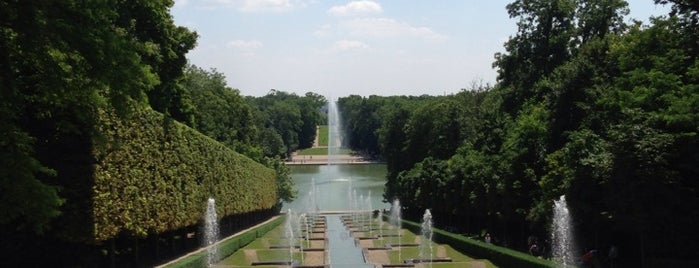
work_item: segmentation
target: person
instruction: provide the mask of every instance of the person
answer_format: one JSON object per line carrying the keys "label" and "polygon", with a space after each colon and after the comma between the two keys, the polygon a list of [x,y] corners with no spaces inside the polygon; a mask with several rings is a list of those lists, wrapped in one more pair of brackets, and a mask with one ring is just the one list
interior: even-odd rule
{"label": "person", "polygon": [[486,233],[485,237],[484,239],[485,243],[491,244],[491,237],[489,233]]}
{"label": "person", "polygon": [[527,242],[529,246],[529,253],[534,256],[539,256],[541,252],[541,249],[538,244],[538,238],[535,236],[529,236],[527,240]]}
{"label": "person", "polygon": [[529,249],[529,253],[534,256],[539,256],[540,252],[539,247],[536,240],[530,245]]}

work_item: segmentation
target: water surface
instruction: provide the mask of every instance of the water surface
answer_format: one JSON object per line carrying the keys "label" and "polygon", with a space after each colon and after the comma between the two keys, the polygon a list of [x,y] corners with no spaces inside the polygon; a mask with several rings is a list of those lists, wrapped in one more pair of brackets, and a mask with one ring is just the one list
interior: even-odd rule
{"label": "water surface", "polygon": [[[383,202],[383,196],[386,172],[386,164],[356,164],[352,165],[305,165],[291,166],[291,175],[299,192],[297,198],[293,202],[284,204],[283,210],[290,209],[296,212],[314,211],[316,209],[322,211],[345,211],[358,206],[363,209],[367,209],[369,205],[365,203],[370,192],[370,203],[372,209],[379,209],[390,208],[390,204]],[[315,182],[315,191],[312,191],[313,182]],[[365,199],[359,202],[360,197]],[[353,194],[356,198],[352,199]]]}

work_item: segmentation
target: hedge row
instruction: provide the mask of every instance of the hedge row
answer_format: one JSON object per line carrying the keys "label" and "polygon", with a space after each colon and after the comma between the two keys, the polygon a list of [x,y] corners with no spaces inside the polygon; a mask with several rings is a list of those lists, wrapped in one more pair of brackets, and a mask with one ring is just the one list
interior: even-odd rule
{"label": "hedge row", "polygon": [[[228,257],[238,250],[244,247],[256,239],[265,235],[266,233],[280,225],[286,219],[283,217],[277,217],[277,218],[263,225],[254,228],[244,233],[235,236],[218,244],[218,250],[219,260]],[[196,268],[207,267],[206,262],[206,251],[202,251],[179,261],[171,264],[165,267],[172,268]]]}
{"label": "hedge row", "polygon": [[[556,264],[550,261],[538,258],[522,252],[502,247],[465,237],[461,235],[451,233],[440,229],[434,228],[433,233],[433,240],[438,243],[447,244],[456,250],[472,257],[489,260],[500,267],[542,268],[552,268],[557,267]],[[421,234],[421,224],[409,221],[403,220],[402,227],[407,229],[414,233]]]}
{"label": "hedge row", "polygon": [[93,137],[93,154],[95,159],[92,192],[92,236],[88,240],[95,242],[104,241],[122,234],[144,237],[149,234],[156,234],[195,225],[203,218],[208,198],[215,198],[218,217],[269,209],[277,204],[275,172],[184,125],[167,118],[161,114],[149,109],[136,111],[125,120],[110,112],[101,112],[99,122],[96,128],[98,134]]}

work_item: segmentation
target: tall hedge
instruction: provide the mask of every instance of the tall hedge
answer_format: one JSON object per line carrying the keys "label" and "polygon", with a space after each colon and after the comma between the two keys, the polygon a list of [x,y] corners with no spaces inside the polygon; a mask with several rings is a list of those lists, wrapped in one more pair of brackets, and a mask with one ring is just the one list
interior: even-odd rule
{"label": "tall hedge", "polygon": [[195,225],[203,218],[208,198],[215,198],[218,217],[269,209],[277,204],[275,172],[184,125],[167,118],[161,114],[149,109],[134,111],[127,117],[120,117],[111,112],[101,111],[93,140],[93,153],[95,161],[93,168],[92,204],[90,232],[92,236],[87,239],[96,242],[104,241],[122,234],[127,234],[142,237]]}

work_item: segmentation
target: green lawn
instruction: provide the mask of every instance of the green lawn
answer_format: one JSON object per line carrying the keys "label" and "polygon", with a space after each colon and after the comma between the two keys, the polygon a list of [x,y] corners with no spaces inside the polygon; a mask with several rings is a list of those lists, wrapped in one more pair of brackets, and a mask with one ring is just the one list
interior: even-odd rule
{"label": "green lawn", "polygon": [[318,146],[328,146],[328,125],[321,125],[319,126],[318,137]]}
{"label": "green lawn", "polygon": [[[306,149],[298,151],[298,155],[327,155],[328,153],[328,149],[326,148],[308,148],[310,149]],[[338,153],[341,154],[350,154],[352,150],[346,149],[338,149]]]}

